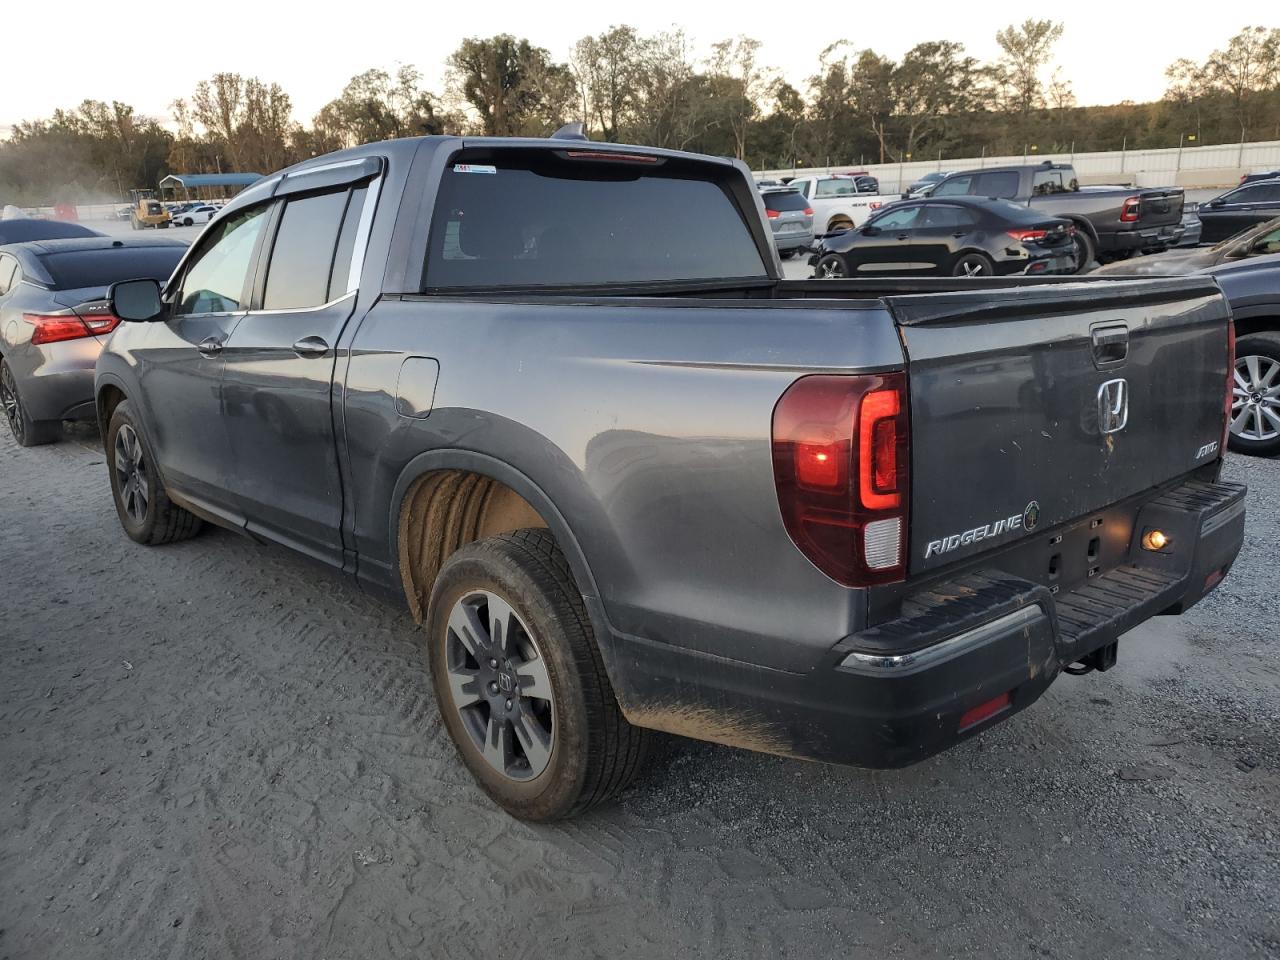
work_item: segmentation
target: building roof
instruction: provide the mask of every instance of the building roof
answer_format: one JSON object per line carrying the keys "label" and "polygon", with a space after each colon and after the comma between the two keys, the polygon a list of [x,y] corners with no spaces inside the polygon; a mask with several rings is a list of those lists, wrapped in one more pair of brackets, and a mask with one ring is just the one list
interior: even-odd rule
{"label": "building roof", "polygon": [[246,186],[253,184],[262,178],[262,174],[254,173],[220,173],[218,174],[172,174],[164,178],[160,183],[160,187],[179,187],[190,188],[201,187]]}

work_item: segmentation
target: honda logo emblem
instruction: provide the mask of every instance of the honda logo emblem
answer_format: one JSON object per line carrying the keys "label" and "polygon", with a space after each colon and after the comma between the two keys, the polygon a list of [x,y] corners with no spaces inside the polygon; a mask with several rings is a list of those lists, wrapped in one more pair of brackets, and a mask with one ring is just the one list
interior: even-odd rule
{"label": "honda logo emblem", "polygon": [[1100,434],[1106,435],[1118,432],[1126,427],[1129,410],[1129,394],[1127,382],[1123,377],[1105,382],[1099,387],[1097,395],[1098,418]]}

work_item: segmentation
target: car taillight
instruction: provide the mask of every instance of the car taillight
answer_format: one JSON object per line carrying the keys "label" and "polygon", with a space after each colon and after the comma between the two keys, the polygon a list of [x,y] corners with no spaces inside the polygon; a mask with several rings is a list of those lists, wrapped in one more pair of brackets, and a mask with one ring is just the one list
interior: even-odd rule
{"label": "car taillight", "polygon": [[1120,217],[1121,222],[1137,222],[1140,218],[1140,197],[1128,197],[1123,202]]}
{"label": "car taillight", "polygon": [[779,399],[773,414],[772,437],[775,483],[784,525],[793,542],[822,572],[843,585],[857,587],[900,581],[905,575],[909,496],[909,422],[906,374],[896,372],[871,375],[814,375],[796,380]]}
{"label": "car taillight", "polygon": [[1223,432],[1219,452],[1219,457],[1225,456],[1229,439],[1233,405],[1236,386],[1236,333],[1233,319],[1228,318],[1227,357],[1227,367]]}
{"label": "car taillight", "polygon": [[1019,230],[1018,229],[1006,231],[1007,235],[1020,242],[1038,241],[1044,239],[1047,235],[1047,231],[1043,229],[1031,229]]}
{"label": "car taillight", "polygon": [[119,318],[109,314],[101,314],[85,319],[72,313],[49,315],[24,314],[23,319],[35,327],[30,341],[34,345],[45,344],[79,339],[111,332],[119,322]]}
{"label": "car taillight", "polygon": [[813,216],[814,212],[813,208],[809,207],[805,207],[803,211],[805,216]]}
{"label": "car taillight", "polygon": [[765,212],[767,217],[770,219],[774,219],[780,216],[780,212],[779,211],[766,208]]}

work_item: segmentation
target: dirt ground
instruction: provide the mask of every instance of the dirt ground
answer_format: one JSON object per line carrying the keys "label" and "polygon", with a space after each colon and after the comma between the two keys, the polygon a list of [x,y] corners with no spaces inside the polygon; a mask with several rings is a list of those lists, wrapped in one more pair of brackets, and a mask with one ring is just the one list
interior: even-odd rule
{"label": "dirt ground", "polygon": [[866,773],[673,740],[621,801],[570,824],[534,828],[505,817],[473,786],[440,725],[409,617],[297,557],[218,530],[167,548],[136,547],[118,529],[95,436],[24,451],[0,430],[0,958],[295,958],[861,957],[1280,958],[1280,610],[1275,575],[1280,537],[1280,461],[1230,459],[1228,476],[1250,483],[1248,542],[1232,576],[1214,596],[1183,618],[1161,618],[1123,638],[1117,670],[1059,681],[1036,706],[950,753],[903,771]]}

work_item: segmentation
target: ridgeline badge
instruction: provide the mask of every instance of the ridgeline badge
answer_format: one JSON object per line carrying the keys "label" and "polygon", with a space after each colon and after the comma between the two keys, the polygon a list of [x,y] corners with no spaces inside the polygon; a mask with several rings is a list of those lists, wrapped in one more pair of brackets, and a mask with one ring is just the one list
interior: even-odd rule
{"label": "ridgeline badge", "polygon": [[1022,529],[1030,531],[1038,525],[1040,517],[1040,507],[1037,500],[1031,500],[1020,515],[1014,515],[955,534],[938,539],[929,541],[926,546],[925,559],[951,552],[959,547],[972,545],[981,541]]}

